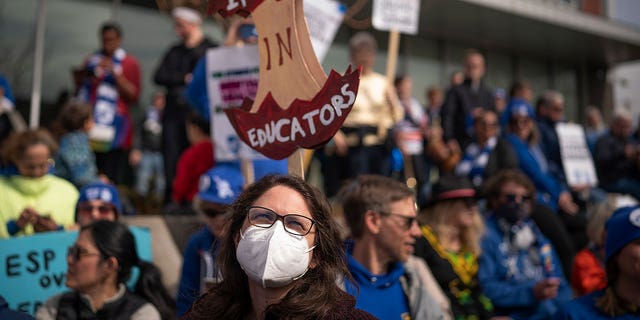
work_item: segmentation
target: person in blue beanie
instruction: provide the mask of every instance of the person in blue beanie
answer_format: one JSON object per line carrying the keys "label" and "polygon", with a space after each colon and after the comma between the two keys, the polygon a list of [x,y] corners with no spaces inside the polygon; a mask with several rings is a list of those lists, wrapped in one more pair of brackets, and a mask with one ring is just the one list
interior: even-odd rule
{"label": "person in blue beanie", "polygon": [[574,300],[567,304],[556,314],[555,319],[640,319],[640,206],[631,206],[617,209],[606,223],[605,260],[608,283],[606,288]]}
{"label": "person in blue beanie", "polygon": [[101,182],[95,182],[87,185],[80,190],[80,195],[76,207],[75,220],[80,227],[85,226],[96,220],[102,220],[117,221],[120,215],[123,211],[122,205],[118,191],[114,185]]}
{"label": "person in blue beanie", "polygon": [[205,290],[207,286],[220,280],[217,266],[215,262],[219,240],[223,232],[223,227],[227,219],[229,208],[243,189],[244,180],[240,171],[233,166],[223,165],[218,165],[201,176],[199,184],[199,191],[193,204],[195,210],[203,216],[206,223],[205,227],[191,236],[184,251],[182,271],[177,296],[177,308],[178,316],[182,316]]}

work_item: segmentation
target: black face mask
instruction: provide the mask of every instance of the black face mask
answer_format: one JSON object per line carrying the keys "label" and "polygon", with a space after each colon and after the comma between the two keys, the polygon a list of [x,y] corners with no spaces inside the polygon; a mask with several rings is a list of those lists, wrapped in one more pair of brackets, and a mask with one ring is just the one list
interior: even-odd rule
{"label": "black face mask", "polygon": [[530,204],[525,202],[521,203],[512,202],[508,202],[499,205],[494,211],[497,216],[503,218],[511,224],[515,224],[520,221],[530,216],[531,211]]}

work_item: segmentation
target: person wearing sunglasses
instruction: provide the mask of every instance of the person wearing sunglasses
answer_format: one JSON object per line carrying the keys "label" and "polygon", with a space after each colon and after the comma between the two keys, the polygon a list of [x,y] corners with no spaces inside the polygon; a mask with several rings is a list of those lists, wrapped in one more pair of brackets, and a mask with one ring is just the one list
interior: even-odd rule
{"label": "person wearing sunglasses", "polygon": [[[152,264],[138,258],[134,236],[124,224],[105,220],[99,220],[81,228],[76,241],[68,250],[67,261],[66,285],[71,291],[55,295],[44,303],[36,312],[36,319],[46,320],[61,319],[102,319],[165,320],[174,318],[173,301],[161,283],[159,270]],[[126,286],[133,267],[139,268],[140,274],[133,293]]]}
{"label": "person wearing sunglasses", "polygon": [[120,215],[123,211],[118,191],[113,185],[101,182],[96,182],[87,185],[80,190],[80,195],[76,207],[76,221],[80,228],[97,220],[102,220],[117,221]]}
{"label": "person wearing sunglasses", "polygon": [[572,291],[563,273],[560,261],[552,244],[542,233],[531,218],[532,204],[535,189],[533,184],[526,175],[516,170],[504,170],[489,178],[484,189],[489,211],[486,223],[487,231],[481,241],[482,254],[479,261],[478,280],[486,295],[492,301],[497,315],[510,317],[514,319],[546,319],[551,317],[563,303],[568,302],[572,296]]}
{"label": "person wearing sunglasses", "polygon": [[212,284],[220,281],[219,267],[215,261],[221,239],[223,236],[224,226],[229,217],[230,206],[243,189],[244,180],[241,172],[233,166],[223,165],[217,165],[200,177],[199,190],[194,199],[193,206],[195,210],[204,221],[206,225],[190,237],[184,250],[182,270],[177,296],[177,308],[178,316],[182,316],[197,299]]}
{"label": "person wearing sunglasses", "polygon": [[337,283],[343,276],[348,274],[338,228],[331,215],[331,208],[325,196],[318,190],[308,185],[300,177],[269,175],[248,186],[233,204],[226,234],[222,239],[218,260],[221,267],[222,281],[213,285],[190,309],[182,318],[186,320],[203,319],[374,319],[370,314],[355,308],[354,298],[341,290]]}
{"label": "person wearing sunglasses", "polygon": [[476,202],[476,192],[471,182],[465,177],[447,175],[441,177],[438,182],[434,185],[431,199],[424,210],[419,214],[422,236],[415,242],[415,255],[424,259],[429,266],[435,278],[451,303],[451,309],[454,319],[490,319],[493,315],[493,306],[477,282],[478,260],[481,253],[480,239],[484,232],[485,227]]}
{"label": "person wearing sunglasses", "polygon": [[[399,181],[379,175],[361,175],[343,187],[338,195],[342,203],[346,221],[350,229],[352,241],[347,242],[347,265],[355,282],[345,281],[345,290],[356,297],[356,307],[363,309],[381,319],[442,319],[443,314],[428,285],[422,281],[422,273],[428,273],[426,265],[417,258],[412,259],[416,238],[420,237],[414,194],[412,190]],[[432,288],[438,286],[434,282]]]}

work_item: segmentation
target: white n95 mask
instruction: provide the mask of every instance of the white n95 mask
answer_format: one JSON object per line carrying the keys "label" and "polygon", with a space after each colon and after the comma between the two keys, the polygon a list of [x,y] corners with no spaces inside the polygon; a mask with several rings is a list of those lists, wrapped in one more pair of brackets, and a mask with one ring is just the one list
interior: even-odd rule
{"label": "white n95 mask", "polygon": [[309,253],[314,247],[309,248],[306,236],[298,236],[286,232],[280,220],[277,220],[270,228],[263,228],[250,226],[241,235],[236,252],[238,262],[249,278],[259,283],[265,288],[273,288],[286,286],[293,281],[302,277],[308,269],[309,263]]}

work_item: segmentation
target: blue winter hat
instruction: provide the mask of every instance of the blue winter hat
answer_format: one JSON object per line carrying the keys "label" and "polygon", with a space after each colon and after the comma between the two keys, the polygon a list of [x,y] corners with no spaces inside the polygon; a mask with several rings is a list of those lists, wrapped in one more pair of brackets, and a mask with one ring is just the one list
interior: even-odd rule
{"label": "blue winter hat", "polygon": [[244,180],[242,174],[236,167],[228,165],[218,165],[208,171],[200,177],[198,197],[202,200],[209,202],[228,205],[234,202],[237,197],[241,192],[243,188]]}
{"label": "blue winter hat", "polygon": [[628,244],[635,240],[640,238],[640,206],[630,206],[617,209],[607,221],[605,226],[606,230],[605,253],[605,260],[607,261],[626,246]]}
{"label": "blue winter hat", "polygon": [[[101,182],[94,182],[96,183],[91,183],[83,187],[80,191],[80,196],[77,202],[76,209],[78,204],[88,201],[96,200],[100,200],[111,204],[115,207],[116,211],[116,215],[122,214],[122,205],[118,191],[114,185]],[[76,221],[77,219],[77,211],[76,213]]]}
{"label": "blue winter hat", "polygon": [[523,99],[519,98],[515,98],[510,100],[501,116],[500,122],[502,127],[505,127],[514,117],[519,116],[527,116],[531,118],[535,118],[535,113],[533,108],[529,102]]}

